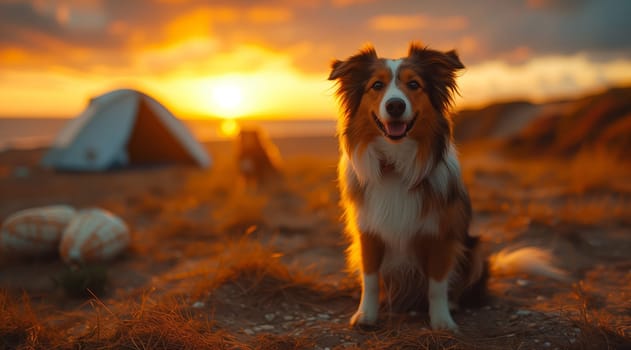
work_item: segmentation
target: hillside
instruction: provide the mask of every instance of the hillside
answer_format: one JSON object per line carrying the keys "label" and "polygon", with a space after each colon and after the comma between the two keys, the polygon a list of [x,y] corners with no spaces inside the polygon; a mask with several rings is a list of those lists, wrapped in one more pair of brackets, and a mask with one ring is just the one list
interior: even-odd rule
{"label": "hillside", "polygon": [[571,156],[582,150],[603,150],[625,158],[630,157],[626,151],[631,144],[631,87],[611,88],[600,94],[592,95],[569,101],[534,104],[526,102],[514,102],[494,104],[478,110],[464,110],[457,114],[455,125],[455,136],[460,144],[483,139],[501,140],[505,143],[505,150],[512,154],[521,155],[541,154],[543,152],[548,155]]}

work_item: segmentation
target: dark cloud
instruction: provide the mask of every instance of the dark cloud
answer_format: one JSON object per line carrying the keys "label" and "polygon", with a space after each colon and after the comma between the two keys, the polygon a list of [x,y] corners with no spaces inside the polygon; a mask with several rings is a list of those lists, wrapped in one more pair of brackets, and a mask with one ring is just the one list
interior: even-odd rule
{"label": "dark cloud", "polygon": [[[59,37],[63,36],[62,29],[54,19],[42,15],[36,12],[29,4],[23,3],[0,3],[0,43],[4,45],[9,44],[19,44],[22,42],[24,33],[31,31],[43,33],[49,33],[50,35]],[[23,44],[32,45],[37,43],[30,42]]]}
{"label": "dark cloud", "polygon": [[63,46],[91,49],[99,49],[103,48],[112,49],[120,47],[123,42],[120,38],[109,34],[105,25],[88,30],[69,26],[59,21],[54,14],[45,14],[35,9],[30,2],[9,2],[0,4],[0,43],[3,47],[8,45],[30,51],[37,55],[51,49],[50,44],[57,44]]}

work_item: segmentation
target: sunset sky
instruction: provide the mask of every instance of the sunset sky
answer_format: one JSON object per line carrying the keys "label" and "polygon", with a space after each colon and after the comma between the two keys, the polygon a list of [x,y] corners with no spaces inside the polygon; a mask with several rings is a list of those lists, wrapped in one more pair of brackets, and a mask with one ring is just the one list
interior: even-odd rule
{"label": "sunset sky", "polygon": [[372,42],[381,56],[398,57],[405,55],[409,41],[419,41],[437,50],[457,49],[467,68],[460,77],[461,95],[457,107],[479,106],[497,99],[525,98],[537,101],[595,91],[611,85],[631,84],[631,0],[485,0],[475,1],[279,0],[275,1],[145,0],[1,0],[0,5],[0,116],[68,117],[78,114],[86,105],[88,98],[121,87],[137,88],[155,97],[181,117],[217,116],[222,117],[241,117],[332,118],[337,114],[332,83],[326,80],[331,59],[348,57],[366,43]]}

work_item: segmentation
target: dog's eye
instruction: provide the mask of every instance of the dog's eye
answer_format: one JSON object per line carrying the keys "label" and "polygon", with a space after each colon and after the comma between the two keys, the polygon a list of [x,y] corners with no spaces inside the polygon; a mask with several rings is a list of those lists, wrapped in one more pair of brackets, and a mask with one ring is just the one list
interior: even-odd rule
{"label": "dog's eye", "polygon": [[377,81],[373,83],[371,87],[373,89],[376,91],[378,91],[384,88],[385,84],[384,83],[380,81]]}
{"label": "dog's eye", "polygon": [[408,88],[412,90],[416,90],[420,88],[420,84],[416,81],[411,81],[407,83]]}

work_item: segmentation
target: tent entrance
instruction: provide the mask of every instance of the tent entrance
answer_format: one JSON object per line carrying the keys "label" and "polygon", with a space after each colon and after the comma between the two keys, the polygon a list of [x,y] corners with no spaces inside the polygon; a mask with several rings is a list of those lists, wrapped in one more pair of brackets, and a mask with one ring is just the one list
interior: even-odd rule
{"label": "tent entrance", "polygon": [[193,165],[197,165],[195,159],[187,152],[183,146],[167,129],[156,114],[151,109],[144,100],[140,100],[137,115],[127,147],[127,151],[129,163],[133,165],[164,163],[168,163],[173,162]]}

